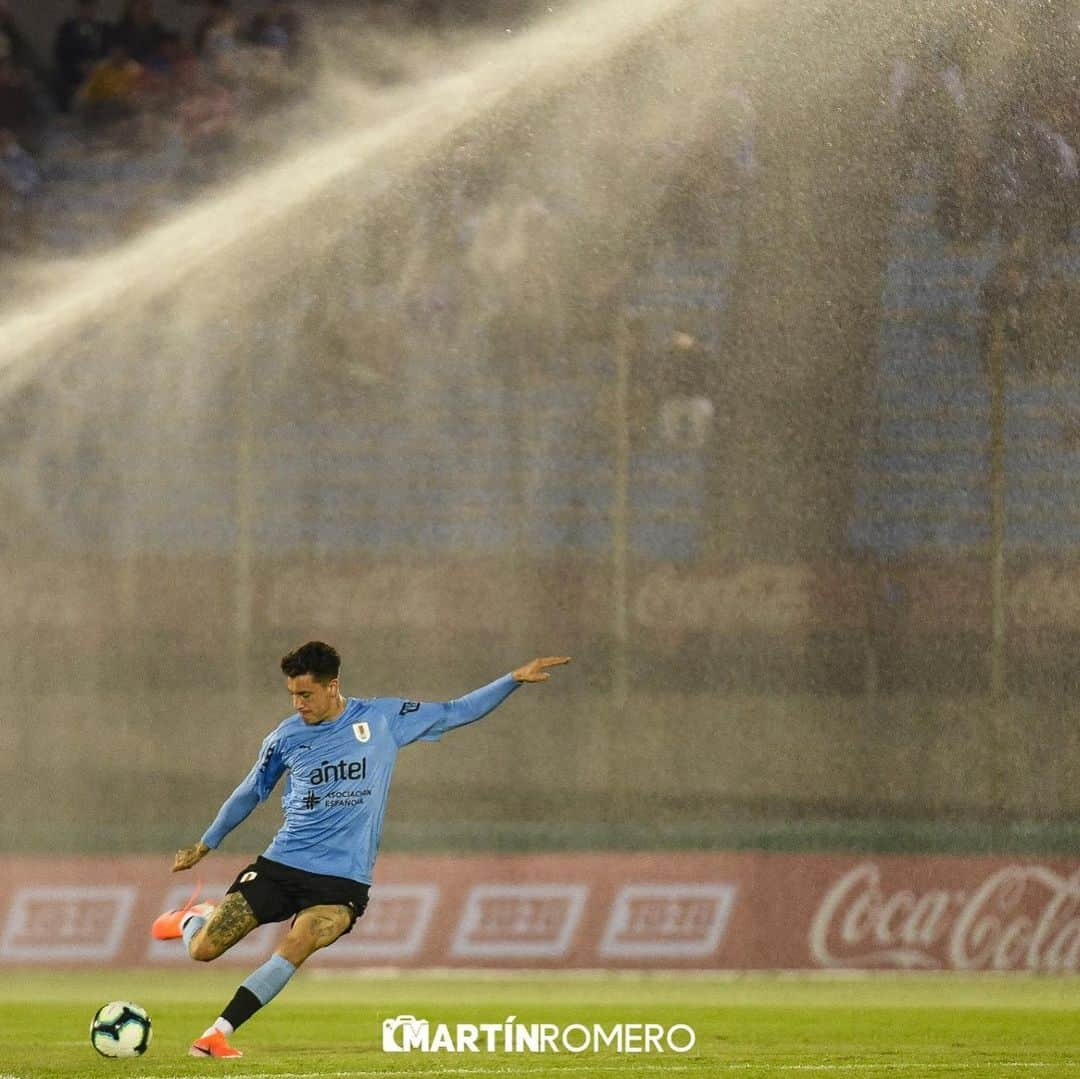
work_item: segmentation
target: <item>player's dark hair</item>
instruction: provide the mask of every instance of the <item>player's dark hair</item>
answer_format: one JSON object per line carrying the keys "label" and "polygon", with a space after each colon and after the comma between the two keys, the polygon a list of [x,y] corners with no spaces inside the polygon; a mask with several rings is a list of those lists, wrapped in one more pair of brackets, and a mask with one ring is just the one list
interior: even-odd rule
{"label": "player's dark hair", "polygon": [[340,655],[332,646],[320,641],[310,641],[284,656],[281,661],[281,670],[287,677],[294,678],[309,674],[319,683],[325,684],[338,676],[340,669]]}

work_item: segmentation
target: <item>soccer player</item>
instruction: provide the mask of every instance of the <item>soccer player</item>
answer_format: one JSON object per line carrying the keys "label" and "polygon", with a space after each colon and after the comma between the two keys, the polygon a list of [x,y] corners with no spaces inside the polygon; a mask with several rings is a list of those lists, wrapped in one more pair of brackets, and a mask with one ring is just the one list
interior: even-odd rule
{"label": "soccer player", "polygon": [[292,919],[291,927],[274,954],[242,983],[217,1020],[190,1047],[191,1056],[229,1058],[242,1056],[227,1040],[233,1031],[276,996],[307,957],[349,932],[366,907],[393,767],[399,749],[418,740],[437,741],[443,733],[485,717],[521,684],[547,681],[549,668],[569,663],[569,657],[539,657],[464,697],[446,703],[424,703],[393,698],[344,698],[339,687],[340,656],[330,645],[312,641],[282,658],[281,667],[295,711],[264,739],[254,767],[223,805],[200,841],[176,852],[172,872],[190,869],[223,841],[270,793],[283,774],[288,773],[282,796],[284,822],[265,852],[239,873],[220,905],[199,903],[159,915],[151,931],[156,940],[182,937],[193,960],[215,960],[260,924]]}

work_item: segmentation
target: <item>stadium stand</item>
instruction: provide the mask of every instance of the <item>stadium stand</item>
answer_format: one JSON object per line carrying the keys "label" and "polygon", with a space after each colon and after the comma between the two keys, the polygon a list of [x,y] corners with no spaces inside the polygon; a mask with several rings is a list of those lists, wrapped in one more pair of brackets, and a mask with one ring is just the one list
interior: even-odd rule
{"label": "stadium stand", "polygon": [[[326,551],[364,551],[374,555],[402,552],[495,552],[509,544],[539,558],[565,551],[598,556],[610,549],[614,440],[595,436],[596,421],[609,394],[614,364],[606,355],[558,386],[527,389],[515,406],[527,420],[522,431],[514,434],[502,385],[474,365],[457,369],[452,391],[428,369],[413,372],[412,382],[393,389],[411,404],[397,428],[344,427],[333,448],[319,451],[318,472],[332,478],[305,497],[314,463],[304,438],[282,440],[275,431],[256,450],[255,474],[260,477],[258,541],[279,550],[309,542]],[[702,529],[704,465],[699,451],[664,444],[658,432],[633,456],[631,464],[631,542],[634,555],[650,560],[684,561],[695,556]],[[515,472],[514,439],[519,437],[520,473]],[[434,456],[433,446],[451,446],[453,453]],[[439,435],[455,431],[454,441]],[[599,420],[609,432],[610,418]]]}
{"label": "stadium stand", "polygon": [[[363,550],[375,554],[411,549],[423,552],[496,552],[507,544],[534,557],[552,557],[564,552],[603,557],[612,545],[615,460],[614,417],[610,414],[616,362],[610,344],[569,345],[570,354],[551,361],[559,372],[557,380],[527,378],[510,388],[499,372],[505,359],[486,355],[443,357],[438,344],[426,343],[397,372],[391,392],[399,402],[400,424],[374,432],[361,425],[343,430],[322,471],[341,479],[322,488],[318,508],[275,497],[265,524],[259,526],[260,541],[280,547],[310,541],[329,551]],[[709,446],[693,438],[673,437],[661,421],[661,400],[651,400],[640,430],[633,431],[629,482],[631,555],[645,562],[687,563],[699,556],[708,520],[707,475]],[[645,325],[644,358],[662,348],[673,333],[691,330],[713,356],[723,343],[737,255],[738,232],[733,224],[717,246],[656,251],[644,258],[626,285],[627,313]],[[302,439],[282,441],[276,435],[256,451],[256,474],[276,477],[275,491],[304,489],[288,477],[302,477],[313,465]],[[453,446],[453,457],[432,457],[431,446]],[[652,367],[645,366],[631,376],[648,387]]]}
{"label": "stadium stand", "polygon": [[[611,342],[564,342],[562,354],[549,361],[559,374],[554,380],[537,373],[509,381],[492,342],[478,339],[471,356],[438,340],[427,313],[401,313],[408,353],[382,384],[349,386],[332,362],[322,376],[291,379],[321,346],[319,318],[327,318],[296,285],[286,302],[268,306],[254,343],[233,341],[227,328],[203,344],[206,357],[220,353],[222,367],[237,346],[256,351],[260,371],[250,409],[281,419],[256,431],[246,472],[251,487],[240,491],[214,478],[237,473],[232,417],[206,424],[204,436],[174,448],[207,481],[139,506],[137,530],[122,539],[140,550],[212,557],[227,555],[237,545],[235,498],[246,498],[255,550],[271,558],[311,546],[325,553],[496,553],[507,548],[542,559],[568,553],[604,559],[614,543],[615,423],[612,407],[616,365]],[[653,363],[672,335],[690,330],[704,347],[687,362],[697,380],[707,386],[709,373],[699,368],[722,354],[739,234],[732,227],[721,246],[652,252],[624,284],[628,312],[646,327],[639,354],[630,358],[644,410],[634,414],[629,479],[629,553],[643,563],[688,563],[700,556],[709,520],[708,479],[712,447],[680,409],[665,413],[665,392],[654,382]],[[149,204],[152,215],[167,210],[181,158],[155,154],[64,154],[60,145],[50,160],[49,243],[72,249],[124,226],[136,205]],[[57,542],[69,550],[99,551],[116,543],[108,522],[92,520],[104,501],[86,486],[58,501],[46,518]],[[342,391],[347,401],[333,443],[313,446],[302,418]],[[69,474],[83,474],[96,456],[78,445]],[[398,416],[395,423],[370,421],[375,416]],[[349,348],[365,355],[363,338]]]}
{"label": "stadium stand", "polygon": [[140,152],[129,147],[89,147],[64,132],[53,132],[40,157],[44,182],[37,209],[37,238],[41,248],[66,255],[120,240],[142,225],[157,220],[184,204],[186,191],[181,180],[187,153],[179,140],[165,140],[162,145]]}
{"label": "stadium stand", "polygon": [[[990,525],[989,473],[990,391],[982,353],[987,287],[1006,247],[994,233],[977,243],[955,244],[940,233],[932,172],[921,167],[900,198],[886,269],[878,350],[865,418],[850,534],[854,549],[884,556],[924,553],[972,554],[988,542]],[[1068,364],[1045,370],[1032,360],[1030,343],[1011,335],[1006,346],[1005,427],[1005,543],[1010,552],[1069,550],[1080,541],[1080,519],[1073,508],[1080,475],[1080,451],[1070,433],[1080,406],[1080,374]],[[1076,254],[1067,247],[1051,249],[1041,264],[1044,278],[1076,278]]]}

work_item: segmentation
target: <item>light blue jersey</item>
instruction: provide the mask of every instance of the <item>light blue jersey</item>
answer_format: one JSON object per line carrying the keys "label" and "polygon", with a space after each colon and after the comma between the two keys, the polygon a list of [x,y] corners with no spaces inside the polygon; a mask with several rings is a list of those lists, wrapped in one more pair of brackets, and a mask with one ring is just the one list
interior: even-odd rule
{"label": "light blue jersey", "polygon": [[309,725],[294,712],[263,741],[256,764],[224,804],[201,841],[213,849],[267,797],[283,774],[288,773],[282,796],[284,823],[263,855],[269,859],[302,870],[371,883],[393,768],[399,749],[417,740],[436,741],[447,731],[482,718],[501,703],[519,685],[510,674],[457,700],[441,703],[412,702],[396,698],[347,698],[344,713],[334,721]]}

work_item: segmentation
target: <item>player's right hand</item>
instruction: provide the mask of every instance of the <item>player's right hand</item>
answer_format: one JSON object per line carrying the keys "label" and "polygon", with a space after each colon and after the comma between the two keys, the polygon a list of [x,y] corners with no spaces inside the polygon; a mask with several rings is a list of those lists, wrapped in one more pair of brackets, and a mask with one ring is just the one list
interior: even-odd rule
{"label": "player's right hand", "polygon": [[182,871],[190,868],[199,862],[209,852],[210,848],[201,842],[181,849],[176,852],[172,868],[172,872]]}
{"label": "player's right hand", "polygon": [[562,665],[570,662],[570,657],[560,656],[558,657],[539,657],[534,659],[513,671],[511,676],[519,683],[527,682],[532,683],[549,680],[550,676],[547,672],[547,668]]}

